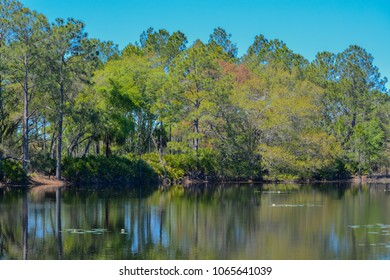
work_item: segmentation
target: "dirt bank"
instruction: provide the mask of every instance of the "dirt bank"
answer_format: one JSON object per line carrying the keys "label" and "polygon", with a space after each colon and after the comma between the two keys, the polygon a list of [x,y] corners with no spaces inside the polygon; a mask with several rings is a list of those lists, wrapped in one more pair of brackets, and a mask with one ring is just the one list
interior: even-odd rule
{"label": "dirt bank", "polygon": [[46,188],[44,187],[51,188],[60,188],[69,185],[69,182],[63,180],[59,180],[54,177],[45,176],[41,174],[34,174],[32,175],[31,175],[29,183],[30,186],[36,188],[34,187]]}

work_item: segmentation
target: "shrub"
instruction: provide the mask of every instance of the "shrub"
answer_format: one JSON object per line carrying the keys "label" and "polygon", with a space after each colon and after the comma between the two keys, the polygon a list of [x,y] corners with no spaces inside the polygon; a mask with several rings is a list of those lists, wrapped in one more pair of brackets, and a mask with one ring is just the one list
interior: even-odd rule
{"label": "shrub", "polygon": [[160,159],[157,153],[149,153],[142,156],[145,160],[159,177],[162,178],[166,177],[175,180],[183,179],[185,176],[201,178],[215,176],[217,168],[217,162],[215,153],[209,149],[199,149],[198,160],[194,151],[187,151],[186,153],[170,154],[165,155]]}
{"label": "shrub", "polygon": [[27,174],[22,167],[21,163],[17,162],[16,161],[7,159],[7,160],[0,161],[0,179],[7,183],[16,184],[22,184],[27,182],[28,178]]}
{"label": "shrub", "polygon": [[75,183],[83,184],[99,182],[104,183],[118,183],[144,179],[152,180],[156,177],[151,167],[142,160],[140,160],[132,155],[128,155],[124,157],[112,156],[108,157],[98,156],[90,156],[79,158],[66,157],[63,161],[63,175],[66,179]]}
{"label": "shrub", "polygon": [[33,170],[33,171],[43,173],[43,174],[48,176],[53,175],[55,174],[56,166],[56,160],[52,158],[51,157],[49,153],[43,154],[42,153],[37,155],[31,160],[31,166]]}

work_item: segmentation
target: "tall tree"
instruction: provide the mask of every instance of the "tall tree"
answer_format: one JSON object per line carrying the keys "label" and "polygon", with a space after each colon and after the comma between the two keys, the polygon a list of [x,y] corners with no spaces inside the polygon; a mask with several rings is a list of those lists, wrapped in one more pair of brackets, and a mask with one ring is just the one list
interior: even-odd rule
{"label": "tall tree", "polygon": [[199,154],[200,140],[205,136],[206,126],[203,121],[211,117],[210,111],[212,111],[215,98],[218,93],[217,86],[221,73],[217,59],[207,46],[200,41],[196,41],[191,47],[178,56],[174,62],[175,66],[170,72],[171,82],[170,102],[168,106],[171,110],[170,113],[176,115],[179,122],[182,125],[180,134],[186,135],[187,140],[192,142],[192,146],[198,159]]}
{"label": "tall tree", "polygon": [[66,111],[66,100],[71,100],[75,97],[71,95],[77,94],[79,82],[87,82],[89,73],[86,69],[88,60],[97,56],[96,51],[85,46],[89,46],[87,38],[87,34],[84,30],[85,26],[83,22],[71,18],[66,21],[62,19],[56,19],[55,23],[51,26],[48,49],[50,51],[48,64],[50,73],[50,90],[56,107],[57,119],[57,152],[56,177],[61,180],[61,163],[63,143],[63,122]]}
{"label": "tall tree", "polygon": [[[318,108],[323,94],[323,89],[307,80],[306,75],[307,61],[299,55],[293,53],[284,43],[277,40],[268,40],[262,36],[257,36],[255,41],[244,58],[244,63],[250,74],[248,79],[233,94],[237,104],[241,105],[241,111],[248,115],[249,122],[257,138],[258,147],[256,152],[260,154],[264,170],[271,179],[286,176],[285,178],[309,178],[315,176],[329,176],[326,174],[334,172],[331,167],[337,159],[339,150],[334,138],[326,134],[319,125],[319,112]],[[317,140],[323,138],[322,142]]]}
{"label": "tall tree", "polygon": [[261,165],[261,157],[258,147],[260,143],[260,133],[258,124],[262,121],[262,116],[264,109],[262,106],[263,101],[257,92],[257,86],[261,85],[260,81],[253,74],[247,67],[231,62],[221,61],[220,64],[222,74],[217,91],[218,93],[215,97],[215,108],[212,113],[212,118],[207,119],[208,126],[210,127],[213,147],[217,152],[217,160],[220,175],[226,178],[254,178],[259,179],[262,175]]}
{"label": "tall tree", "polygon": [[228,34],[223,28],[219,27],[217,27],[210,36],[208,44],[213,49],[217,52],[221,52],[221,51],[227,55],[228,59],[233,60],[233,61],[237,60],[238,50],[236,44],[231,41],[231,34]]}
{"label": "tall tree", "polygon": [[[300,71],[304,69],[308,64],[307,60],[303,56],[296,54],[291,50],[287,46],[284,42],[277,39],[269,40],[262,35],[257,35],[255,39],[254,43],[249,47],[247,53],[243,57],[243,62],[249,66],[253,69],[261,69],[267,67],[271,67],[276,68],[282,70],[288,70],[290,71],[294,69]],[[300,73],[300,77],[302,77],[303,73]]]}
{"label": "tall tree", "polygon": [[34,96],[34,94],[38,89],[40,80],[42,76],[39,68],[41,61],[41,53],[44,52],[43,44],[46,33],[47,35],[48,24],[44,15],[37,13],[26,8],[20,8],[13,13],[12,38],[8,54],[10,58],[10,63],[13,70],[11,80],[19,85],[22,91],[23,99],[22,140],[23,167],[26,171],[29,158],[29,120],[30,116],[29,105]]}
{"label": "tall tree", "polygon": [[102,129],[106,145],[106,156],[110,154],[107,149],[111,143],[127,143],[125,150],[132,152],[142,153],[151,149],[152,134],[157,124],[157,117],[155,113],[155,105],[158,94],[164,83],[166,75],[161,66],[153,67],[153,60],[144,55],[130,54],[128,53],[120,59],[108,62],[103,69],[97,72],[95,78],[95,87],[99,95],[100,101],[98,107],[105,119]]}
{"label": "tall tree", "polygon": [[185,35],[181,32],[177,31],[171,34],[167,30],[163,29],[156,31],[152,28],[147,29],[149,30],[143,32],[140,37],[140,47],[144,53],[149,55],[159,60],[163,66],[168,72],[173,59],[183,51],[186,49],[187,39]]}
{"label": "tall tree", "polygon": [[[79,82],[76,77],[75,81],[82,84],[79,88],[77,95],[72,100],[68,100],[72,105],[72,109],[68,110],[68,114],[65,119],[67,126],[64,132],[67,145],[68,156],[87,155],[93,142],[95,145],[95,152],[100,153],[100,144],[102,129],[104,125],[103,117],[104,115],[100,110],[102,105],[98,103],[102,101],[98,96],[92,75],[95,71],[104,69],[105,65],[114,61],[118,61],[120,57],[120,53],[117,46],[110,41],[106,42],[95,39],[90,39],[84,42],[84,49],[95,50],[96,52],[93,56],[89,55],[88,61],[84,61],[85,80]],[[79,148],[84,148],[81,153],[78,152]]]}
{"label": "tall tree", "polygon": [[[383,140],[384,131],[388,121],[379,108],[386,104],[386,78],[381,78],[378,68],[373,63],[373,56],[357,45],[353,45],[337,55],[326,52],[319,53],[316,58],[311,64],[308,72],[310,79],[323,88],[325,92],[320,109],[322,113],[322,124],[327,131],[335,136],[343,147],[346,167],[352,172],[357,172],[361,176],[363,171],[369,170],[368,165],[374,165],[374,159],[378,159],[376,155],[386,147]],[[378,142],[367,144],[367,135]],[[368,151],[373,154],[372,158],[367,156]]]}
{"label": "tall tree", "polygon": [[7,85],[7,78],[10,73],[10,60],[7,54],[9,51],[9,43],[12,39],[12,32],[13,16],[16,11],[22,8],[21,4],[19,2],[7,0],[1,0],[0,3],[0,160],[3,156],[4,150],[5,149],[4,144],[5,139],[9,139],[16,129],[19,121],[13,121],[9,118],[12,113],[12,108],[16,108],[17,104],[17,100],[12,97],[16,95],[14,93]]}

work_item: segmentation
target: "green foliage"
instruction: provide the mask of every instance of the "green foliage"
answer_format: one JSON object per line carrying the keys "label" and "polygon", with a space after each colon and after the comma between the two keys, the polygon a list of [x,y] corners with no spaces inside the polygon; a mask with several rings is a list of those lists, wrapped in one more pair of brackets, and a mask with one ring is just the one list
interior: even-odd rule
{"label": "green foliage", "polygon": [[271,180],[291,180],[314,179],[323,179],[342,178],[348,175],[345,170],[340,157],[341,151],[340,145],[332,138],[321,132],[321,134],[311,134],[306,135],[298,142],[287,145],[279,146],[268,146],[264,145],[261,147],[265,172],[264,179]]}
{"label": "green foliage", "polygon": [[167,154],[160,159],[157,153],[150,153],[143,155],[143,159],[151,166],[156,174],[161,178],[167,178],[173,180],[180,180],[187,176],[188,177],[194,179],[215,179],[218,173],[217,155],[212,149],[200,149],[198,157],[197,159],[195,151],[188,151],[187,153]]}
{"label": "green foliage", "polygon": [[89,156],[82,158],[74,158],[68,157],[63,160],[63,174],[66,179],[77,184],[100,183],[123,183],[138,180],[155,180],[156,177],[154,172],[144,160],[138,159],[132,155],[128,155],[125,157],[112,156],[108,157],[96,156]]}
{"label": "green foliage", "polygon": [[364,173],[372,173],[372,168],[378,160],[384,150],[384,133],[377,120],[374,119],[369,122],[357,124],[354,128],[353,136],[351,142],[353,148],[350,152],[349,159],[348,167],[352,172],[361,174]]}
{"label": "green foliage", "polygon": [[3,182],[14,184],[23,184],[27,182],[28,178],[27,174],[20,163],[16,161],[8,159],[4,160],[0,160],[0,181],[5,181]]}
{"label": "green foliage", "polygon": [[153,61],[144,56],[135,54],[128,54],[121,59],[108,62],[105,66],[104,70],[98,71],[94,79],[96,83],[95,86],[97,96],[97,106],[102,120],[99,133],[100,137],[104,139],[105,143],[114,144],[120,144],[125,142],[127,136],[131,135],[133,139],[132,144],[128,147],[127,152],[139,153],[145,151],[152,141],[153,133],[157,128],[156,116],[155,111],[157,110],[155,105],[160,91],[165,81],[165,73],[161,67],[153,67]]}
{"label": "green foliage", "polygon": [[183,179],[185,175],[188,170],[183,162],[186,161],[179,155],[175,156],[175,155],[165,155],[161,161],[157,153],[149,153],[142,156],[147,163],[151,166],[155,173],[161,178],[166,178],[170,179],[175,180]]}
{"label": "green foliage", "polygon": [[188,177],[195,179],[260,179],[281,180],[342,178],[349,175],[387,173],[389,168],[390,100],[386,86],[387,78],[382,78],[372,56],[361,47],[352,45],[340,53],[320,52],[311,64],[302,56],[293,52],[283,41],[258,35],[242,58],[237,57],[238,50],[230,35],[221,27],[215,28],[207,43],[197,40],[188,47],[185,35],[179,31],[171,33],[164,29],[155,30],[150,28],[141,34],[139,42],[129,45],[120,52],[114,43],[89,38],[83,22],[71,18],[67,20],[59,19],[50,24],[44,15],[30,10],[15,0],[1,1],[0,13],[0,157],[22,158],[26,171],[29,160],[32,170],[52,175],[54,162],[57,158],[56,177],[61,176],[61,157],[66,156],[64,171],[68,179],[79,183],[123,181],[155,177],[177,179]]}
{"label": "green foliage", "polygon": [[337,55],[325,52],[318,54],[316,59],[309,67],[309,78],[324,89],[320,108],[322,116],[320,125],[330,134],[335,136],[337,140],[341,145],[340,158],[343,162],[345,170],[353,174],[369,174],[378,169],[379,161],[383,166],[386,156],[386,144],[388,140],[385,136],[388,130],[389,118],[386,112],[389,105],[389,99],[385,86],[387,79],[381,77],[377,67],[373,66],[373,57],[362,48],[358,46],[353,45]]}
{"label": "green foliage", "polygon": [[171,167],[172,173],[176,176],[180,176],[179,179],[184,177],[185,175],[190,176],[191,176],[196,169],[196,157],[194,153],[191,152],[187,153],[166,155],[165,158],[166,162],[167,160],[167,165]]}
{"label": "green foliage", "polygon": [[203,177],[214,178],[220,173],[218,169],[218,153],[212,149],[208,148],[202,148],[204,149],[200,149],[198,157],[198,169],[201,173]]}
{"label": "green foliage", "polygon": [[31,168],[33,172],[38,172],[43,174],[47,176],[50,176],[55,174],[56,164],[56,160],[52,158],[51,158],[49,154],[40,153],[40,154],[34,156],[31,161]]}
{"label": "green foliage", "polygon": [[231,34],[227,34],[227,33],[223,28],[219,27],[217,27],[216,29],[215,27],[213,34],[210,35],[209,41],[209,45],[211,49],[215,52],[217,56],[222,56],[226,55],[226,60],[237,61],[237,56],[238,50],[236,44],[232,43],[233,42],[229,39],[231,38]]}

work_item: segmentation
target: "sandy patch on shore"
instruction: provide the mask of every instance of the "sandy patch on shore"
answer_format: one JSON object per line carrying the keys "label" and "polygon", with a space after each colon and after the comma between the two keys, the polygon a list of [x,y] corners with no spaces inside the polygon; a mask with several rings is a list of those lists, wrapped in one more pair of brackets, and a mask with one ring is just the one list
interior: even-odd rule
{"label": "sandy patch on shore", "polygon": [[64,187],[68,185],[68,182],[63,180],[59,180],[52,176],[49,179],[49,176],[45,176],[41,174],[33,174],[30,179],[30,185],[31,185],[35,188],[39,187],[40,188],[59,188]]}

